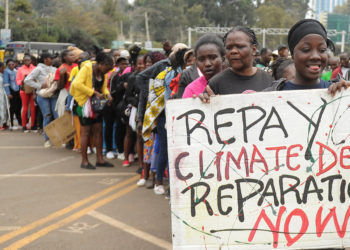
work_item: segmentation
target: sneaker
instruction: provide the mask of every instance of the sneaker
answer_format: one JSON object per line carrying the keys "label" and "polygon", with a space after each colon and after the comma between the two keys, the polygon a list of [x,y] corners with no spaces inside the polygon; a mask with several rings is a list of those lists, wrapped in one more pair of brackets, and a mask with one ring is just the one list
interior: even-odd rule
{"label": "sneaker", "polygon": [[135,161],[134,156],[133,154],[129,154],[128,159],[130,163],[133,163]]}
{"label": "sneaker", "polygon": [[118,158],[119,160],[123,160],[124,161],[125,160],[124,153],[118,153],[117,159]]}
{"label": "sneaker", "polygon": [[108,159],[114,159],[115,157],[113,152],[112,151],[108,151],[110,152],[107,152],[106,157]]}
{"label": "sneaker", "polygon": [[97,152],[96,147],[92,147],[94,148],[92,150],[95,155]]}
{"label": "sneaker", "polygon": [[22,131],[25,133],[27,133],[31,130],[28,130],[26,127],[22,127]]}
{"label": "sneaker", "polygon": [[157,185],[159,186],[155,185],[154,188],[154,193],[157,195],[163,195],[165,193],[164,186],[162,185]]}
{"label": "sneaker", "polygon": [[1,131],[5,130],[5,127],[0,127],[0,131]]}
{"label": "sneaker", "polygon": [[34,127],[30,129],[30,132],[35,133],[39,132],[38,131],[38,129]]}
{"label": "sneaker", "polygon": [[18,130],[20,128],[17,126],[12,126],[12,130]]}
{"label": "sneaker", "polygon": [[138,159],[138,155],[136,153],[132,156],[134,156],[134,161],[137,161]]}
{"label": "sneaker", "polygon": [[46,142],[45,140],[44,147],[47,148],[51,147],[51,144],[49,140],[47,140]]}
{"label": "sneaker", "polygon": [[88,155],[92,153],[91,148],[89,146],[87,149],[87,153]]}
{"label": "sneaker", "polygon": [[130,164],[128,160],[124,160],[122,164],[122,167],[126,167],[130,166]]}
{"label": "sneaker", "polygon": [[144,186],[146,183],[146,179],[142,179],[144,178],[138,180],[140,181],[137,182],[137,186]]}

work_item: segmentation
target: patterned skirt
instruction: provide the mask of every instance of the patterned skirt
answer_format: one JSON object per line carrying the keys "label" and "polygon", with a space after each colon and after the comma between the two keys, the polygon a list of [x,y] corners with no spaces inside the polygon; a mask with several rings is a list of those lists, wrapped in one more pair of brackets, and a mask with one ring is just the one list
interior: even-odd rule
{"label": "patterned skirt", "polygon": [[8,109],[9,111],[9,105],[7,96],[3,87],[0,84],[0,127],[4,125],[3,124],[7,123],[9,116]]}

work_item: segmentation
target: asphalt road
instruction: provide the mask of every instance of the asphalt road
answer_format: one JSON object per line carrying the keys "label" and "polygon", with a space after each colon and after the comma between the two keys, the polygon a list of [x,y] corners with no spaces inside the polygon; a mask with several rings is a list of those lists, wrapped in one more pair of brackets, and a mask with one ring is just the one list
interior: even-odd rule
{"label": "asphalt road", "polygon": [[[139,177],[136,173],[137,164],[122,169],[120,160],[111,160],[115,168],[99,168],[95,170],[80,169],[80,155],[64,148],[43,148],[43,136],[32,133],[25,134],[19,131],[0,131],[0,249],[7,249],[102,249],[143,249],[148,250],[171,249],[171,232],[170,209],[169,201],[162,196],[156,196],[153,191],[137,187],[136,183]],[[93,164],[95,161],[95,155],[88,156]]]}

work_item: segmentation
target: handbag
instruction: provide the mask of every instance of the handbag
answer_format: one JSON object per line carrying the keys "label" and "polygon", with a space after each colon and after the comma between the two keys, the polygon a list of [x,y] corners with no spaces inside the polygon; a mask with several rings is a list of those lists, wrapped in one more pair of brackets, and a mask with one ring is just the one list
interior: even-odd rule
{"label": "handbag", "polygon": [[49,73],[47,77],[46,77],[44,81],[50,87],[42,89],[38,92],[38,95],[44,98],[49,98],[53,96],[57,90],[57,81],[54,80],[54,73]]}
{"label": "handbag", "polygon": [[[93,112],[97,114],[101,114],[104,110],[107,104],[108,100],[104,99],[100,99],[98,96],[94,95],[90,98],[91,100],[91,105]],[[98,81],[97,81],[95,76],[95,72],[93,70],[93,85],[95,89],[100,90],[102,86],[99,86]],[[103,75],[102,84],[104,81],[104,77]]]}
{"label": "handbag", "polygon": [[32,94],[34,90],[34,88],[30,86],[27,84],[26,85],[23,81],[23,90],[25,93],[26,94]]}
{"label": "handbag", "polygon": [[101,114],[104,110],[107,104],[108,100],[105,99],[101,99],[95,95],[91,97],[91,106],[93,111],[97,114]]}

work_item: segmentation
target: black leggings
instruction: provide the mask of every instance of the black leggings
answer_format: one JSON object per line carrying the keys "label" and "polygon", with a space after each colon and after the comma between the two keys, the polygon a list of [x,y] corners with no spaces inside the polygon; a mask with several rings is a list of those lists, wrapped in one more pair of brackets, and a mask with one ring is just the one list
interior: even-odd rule
{"label": "black leggings", "polygon": [[108,152],[113,150],[113,127],[115,120],[117,123],[116,125],[115,140],[118,152],[119,153],[123,153],[124,151],[124,139],[126,132],[126,127],[119,117],[117,117],[115,113],[113,108],[108,106],[105,111],[103,116],[105,123],[105,128],[104,130],[106,147],[107,151]]}
{"label": "black leggings", "polygon": [[13,122],[14,116],[15,114],[18,121],[18,125],[20,126],[22,125],[21,112],[22,106],[22,102],[20,96],[20,92],[18,91],[16,92],[11,89],[10,89],[12,97],[9,101],[10,101],[10,118],[11,126],[14,126]]}

